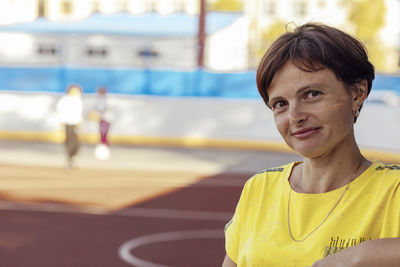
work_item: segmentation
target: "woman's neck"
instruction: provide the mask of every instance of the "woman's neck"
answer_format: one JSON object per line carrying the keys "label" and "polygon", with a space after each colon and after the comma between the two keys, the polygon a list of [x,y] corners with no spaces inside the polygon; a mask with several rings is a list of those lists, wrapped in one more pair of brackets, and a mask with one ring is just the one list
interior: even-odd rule
{"label": "woman's neck", "polygon": [[354,180],[363,172],[367,169],[370,163],[367,159],[362,156],[359,149],[355,143],[353,147],[348,146],[340,151],[332,151],[328,154],[313,158],[305,158],[304,163],[296,166],[293,171],[290,180],[290,185],[296,192],[305,193],[322,193],[334,190],[344,186]]}

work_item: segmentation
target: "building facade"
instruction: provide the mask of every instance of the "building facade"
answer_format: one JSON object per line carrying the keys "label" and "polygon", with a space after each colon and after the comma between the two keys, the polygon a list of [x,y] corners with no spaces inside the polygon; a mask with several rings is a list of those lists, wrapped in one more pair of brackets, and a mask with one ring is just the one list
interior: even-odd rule
{"label": "building facade", "polygon": [[[230,59],[237,58],[238,53],[242,55],[240,61],[247,60],[250,68],[256,67],[261,55],[268,45],[265,41],[265,32],[270,28],[279,24],[283,25],[292,22],[298,25],[307,22],[319,22],[338,27],[350,33],[355,33],[354,27],[348,22],[348,11],[341,0],[242,0],[244,17],[242,25],[235,27],[242,30],[240,34],[228,34],[228,29],[218,37],[209,38],[209,42],[214,43],[213,46],[229,47],[237,54],[224,56],[224,62],[218,62],[217,65],[234,65],[238,62]],[[0,25],[34,20],[37,16],[44,16],[52,21],[78,21],[88,17],[93,13],[112,14],[124,12],[136,15],[142,15],[152,11],[162,15],[169,15],[178,12],[183,12],[189,15],[199,15],[200,0],[72,0],[0,0]],[[380,41],[379,45],[383,51],[382,56],[384,64],[378,71],[392,72],[400,72],[400,15],[400,0],[385,0],[386,11],[384,17],[385,23],[379,33]],[[234,48],[240,43],[245,43],[248,50],[243,53]],[[219,0],[207,0],[209,6]],[[243,31],[243,25],[247,25],[248,29]],[[233,41],[232,36],[241,36]],[[216,61],[211,57],[208,61]]]}

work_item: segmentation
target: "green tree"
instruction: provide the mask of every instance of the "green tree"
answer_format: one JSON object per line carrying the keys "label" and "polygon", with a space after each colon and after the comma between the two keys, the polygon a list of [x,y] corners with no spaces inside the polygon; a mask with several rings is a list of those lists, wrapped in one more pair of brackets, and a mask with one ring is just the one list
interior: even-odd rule
{"label": "green tree", "polygon": [[262,40],[260,49],[257,52],[257,56],[260,57],[264,54],[267,48],[281,35],[286,32],[287,27],[291,28],[289,27],[291,26],[284,22],[285,21],[277,20],[266,28],[262,33]]}
{"label": "green tree", "polygon": [[238,0],[218,0],[211,5],[210,9],[213,11],[241,11],[242,9],[242,1]]}
{"label": "green tree", "polygon": [[366,46],[369,52],[369,57],[371,61],[375,66],[377,70],[385,70],[385,58],[384,47],[379,37],[379,32],[385,23],[385,17],[386,11],[385,0],[376,0],[372,1],[368,0],[342,0],[342,4],[347,7],[348,15],[348,19],[354,29],[354,33]]}
{"label": "green tree", "polygon": [[264,40],[270,43],[277,39],[279,36],[286,32],[287,27],[291,26],[282,21],[278,20],[279,21],[276,21],[270,25],[264,30],[262,35]]}

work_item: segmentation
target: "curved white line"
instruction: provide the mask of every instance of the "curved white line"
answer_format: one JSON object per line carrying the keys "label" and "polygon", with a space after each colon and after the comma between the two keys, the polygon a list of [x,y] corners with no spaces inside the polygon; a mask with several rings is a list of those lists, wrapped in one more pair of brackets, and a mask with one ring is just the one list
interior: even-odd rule
{"label": "curved white line", "polygon": [[119,247],[119,256],[126,262],[135,266],[142,267],[170,267],[172,266],[158,264],[146,261],[139,258],[131,254],[131,250],[138,247],[149,244],[162,242],[179,240],[196,239],[219,238],[223,238],[224,234],[223,229],[204,229],[200,230],[188,230],[182,231],[168,232],[153,234],[139,237],[126,242]]}

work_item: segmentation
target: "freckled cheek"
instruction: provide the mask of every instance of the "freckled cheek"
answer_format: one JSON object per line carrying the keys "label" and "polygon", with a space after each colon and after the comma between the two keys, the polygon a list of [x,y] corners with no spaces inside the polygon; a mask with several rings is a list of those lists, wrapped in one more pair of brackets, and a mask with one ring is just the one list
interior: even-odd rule
{"label": "freckled cheek", "polygon": [[347,111],[343,110],[337,110],[337,111],[333,113],[325,114],[321,113],[319,117],[319,118],[323,123],[325,133],[329,135],[342,135],[349,132],[348,131],[353,127],[353,117]]}
{"label": "freckled cheek", "polygon": [[346,106],[342,104],[337,104],[339,105],[332,105],[330,109],[323,111],[322,109],[319,113],[318,111],[319,116],[324,118],[326,120],[333,122],[338,122],[341,124],[345,123],[348,120],[352,121],[353,117],[352,113],[353,114],[351,109],[350,109]]}
{"label": "freckled cheek", "polygon": [[342,116],[346,117],[347,115],[351,114],[352,110],[351,102],[347,101],[347,99],[339,99],[339,101],[333,101],[324,106],[318,108],[318,114],[322,114],[324,116],[328,117],[337,118],[338,116]]}
{"label": "freckled cheek", "polygon": [[316,117],[323,121],[332,121],[330,122],[337,120],[341,121],[343,123],[344,120],[348,118],[348,116],[352,114],[348,107],[342,103],[332,103],[321,107],[317,107],[313,110],[312,114],[315,114]]}

